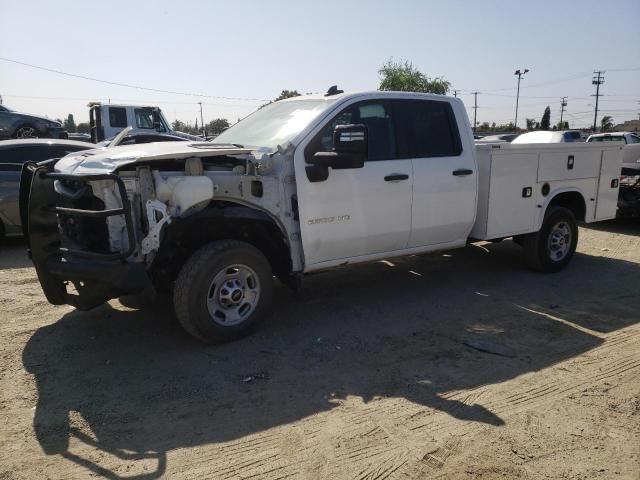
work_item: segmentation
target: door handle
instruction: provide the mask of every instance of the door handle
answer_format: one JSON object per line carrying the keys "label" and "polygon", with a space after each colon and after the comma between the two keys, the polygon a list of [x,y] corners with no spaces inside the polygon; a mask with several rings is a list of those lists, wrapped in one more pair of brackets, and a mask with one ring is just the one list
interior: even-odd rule
{"label": "door handle", "polygon": [[454,171],[451,173],[455,176],[466,176],[471,175],[473,174],[473,170],[469,169],[458,169]]}
{"label": "door handle", "polygon": [[391,174],[384,177],[385,182],[386,181],[396,181],[405,180],[409,179],[409,175],[407,174]]}

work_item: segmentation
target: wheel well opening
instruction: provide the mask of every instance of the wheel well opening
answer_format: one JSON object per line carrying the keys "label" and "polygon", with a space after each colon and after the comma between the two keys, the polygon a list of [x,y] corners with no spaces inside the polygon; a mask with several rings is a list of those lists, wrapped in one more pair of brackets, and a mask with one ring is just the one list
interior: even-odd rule
{"label": "wheel well opening", "polygon": [[261,251],[270,263],[274,275],[281,277],[289,275],[293,271],[290,253],[286,238],[277,223],[264,212],[248,207],[228,203],[212,204],[210,207],[190,217],[175,220],[164,233],[162,243],[151,269],[152,276],[161,284],[169,284],[174,281],[186,260],[197,250],[207,244],[219,240],[236,240],[246,242]]}
{"label": "wheel well opening", "polygon": [[584,221],[586,214],[586,205],[583,196],[578,192],[572,191],[574,192],[564,192],[557,195],[550,201],[548,208],[554,206],[561,206],[571,210],[578,221]]}

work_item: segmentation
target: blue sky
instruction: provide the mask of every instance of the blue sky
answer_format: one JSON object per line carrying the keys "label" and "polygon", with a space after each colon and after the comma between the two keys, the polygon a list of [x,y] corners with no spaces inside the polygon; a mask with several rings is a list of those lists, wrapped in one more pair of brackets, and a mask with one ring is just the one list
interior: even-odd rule
{"label": "blue sky", "polygon": [[637,118],[640,111],[640,0],[499,2],[495,1],[306,1],[168,1],[106,2],[42,1],[18,2],[0,0],[0,56],[67,72],[113,81],[161,89],[237,98],[230,100],[156,93],[71,78],[0,61],[0,94],[9,107],[55,118],[73,113],[77,121],[87,121],[87,101],[94,100],[160,105],[169,119],[196,120],[199,100],[204,102],[205,120],[222,116],[234,121],[252,111],[261,101],[275,97],[282,89],[296,89],[301,92],[323,92],[333,83],[348,91],[376,89],[379,81],[377,70],[388,58],[407,59],[429,76],[444,76],[460,91],[467,107],[474,105],[470,92],[478,90],[478,121],[511,122],[515,107],[515,69],[530,68],[522,82],[519,117],[522,126],[526,117],[540,118],[547,103],[552,108],[552,121],[558,121],[560,97],[569,96],[566,118],[577,128],[593,122],[592,70],[606,69],[601,110],[618,121]]}

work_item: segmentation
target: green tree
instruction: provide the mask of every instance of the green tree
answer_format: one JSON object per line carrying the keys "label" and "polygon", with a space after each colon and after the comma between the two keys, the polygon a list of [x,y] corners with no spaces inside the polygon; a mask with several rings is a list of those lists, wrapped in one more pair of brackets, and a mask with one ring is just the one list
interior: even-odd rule
{"label": "green tree", "polygon": [[76,133],[77,131],[77,127],[75,123],[74,118],[72,114],[68,114],[68,118],[64,121],[63,125],[65,129],[68,133]]}
{"label": "green tree", "polygon": [[530,131],[535,129],[536,125],[537,122],[532,118],[526,118],[526,129]]}
{"label": "green tree", "polygon": [[391,59],[380,68],[379,73],[381,78],[378,89],[385,91],[402,91],[432,93],[445,95],[450,89],[451,83],[442,77],[429,78],[419,70],[415,68],[411,62],[405,60],[396,62]]}
{"label": "green tree", "polygon": [[547,106],[544,111],[540,124],[540,128],[543,130],[549,130],[550,128],[550,121],[551,111],[549,106]]}
{"label": "green tree", "polygon": [[614,125],[613,117],[608,115],[606,115],[602,117],[601,122],[601,131],[610,131],[613,129]]}
{"label": "green tree", "polygon": [[571,127],[569,127],[569,123],[566,121],[561,121],[563,122],[558,122],[557,126],[555,127],[559,130],[567,130]]}
{"label": "green tree", "polygon": [[77,133],[90,133],[90,127],[88,123],[83,123],[85,122],[77,124],[77,125],[76,129]]}
{"label": "green tree", "polygon": [[261,105],[261,106],[257,108],[260,109],[264,107],[280,100],[281,100],[298,96],[302,95],[296,90],[282,90],[280,94],[273,100]]}
{"label": "green tree", "polygon": [[228,119],[219,118],[214,120],[213,120],[208,123],[205,128],[207,135],[218,135],[228,128],[230,125]]}
{"label": "green tree", "polygon": [[274,99],[274,102],[285,99],[294,97],[302,95],[296,90],[282,90],[279,96]]}
{"label": "green tree", "polygon": [[494,129],[495,131],[504,132],[508,132],[513,131],[515,130],[515,126],[513,122],[508,122],[510,123],[497,125]]}
{"label": "green tree", "polygon": [[194,127],[177,119],[171,123],[172,130],[180,132],[187,133],[193,135],[201,135],[202,132],[198,129],[197,125]]}
{"label": "green tree", "polygon": [[172,130],[176,131],[185,132],[187,129],[187,125],[183,122],[177,119],[171,123],[171,126]]}

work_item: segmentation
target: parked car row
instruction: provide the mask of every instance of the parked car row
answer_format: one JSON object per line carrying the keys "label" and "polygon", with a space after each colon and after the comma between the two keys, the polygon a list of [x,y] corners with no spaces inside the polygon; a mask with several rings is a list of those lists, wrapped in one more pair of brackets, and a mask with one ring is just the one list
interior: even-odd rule
{"label": "parked car row", "polygon": [[[113,137],[97,145],[86,141],[82,141],[62,139],[42,139],[32,138],[0,141],[0,238],[7,236],[18,236],[22,234],[18,204],[20,176],[23,164],[28,161],[39,162],[55,158],[60,158],[70,153],[86,150],[106,147],[113,141]],[[173,135],[162,134],[130,133],[120,140],[119,145],[130,145],[157,142],[180,141],[187,141],[187,139]]]}
{"label": "parked car row", "polygon": [[557,131],[545,131],[539,130],[521,134],[513,133],[489,135],[488,136],[474,135],[476,142],[480,144],[489,143],[513,143],[517,144],[534,143],[553,143],[590,142],[598,142],[621,141],[627,144],[640,144],[640,135],[630,132],[617,132],[593,134],[585,138],[585,133],[577,130]]}

